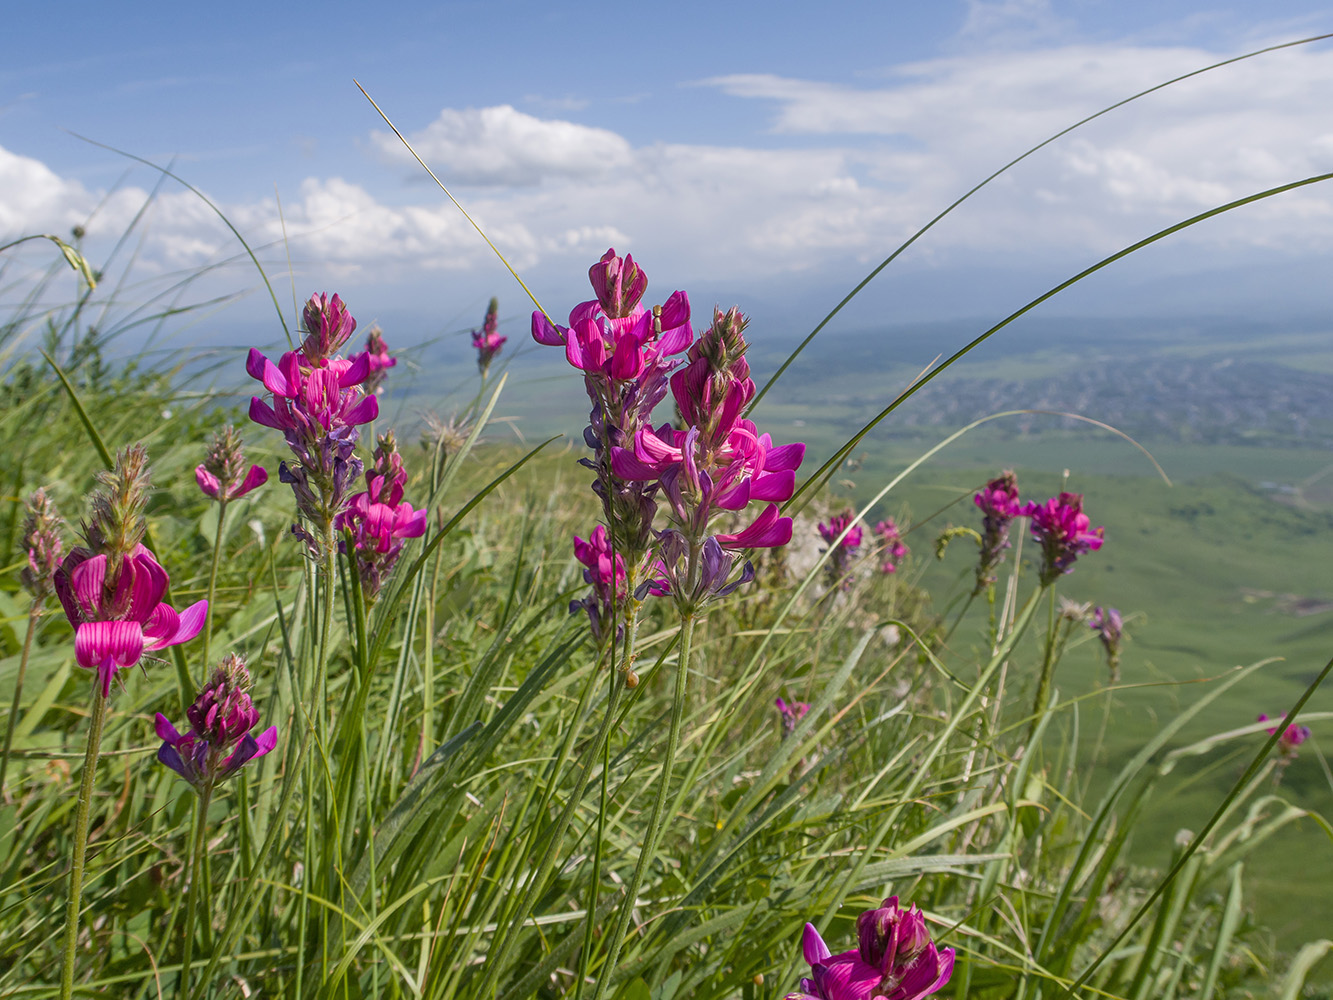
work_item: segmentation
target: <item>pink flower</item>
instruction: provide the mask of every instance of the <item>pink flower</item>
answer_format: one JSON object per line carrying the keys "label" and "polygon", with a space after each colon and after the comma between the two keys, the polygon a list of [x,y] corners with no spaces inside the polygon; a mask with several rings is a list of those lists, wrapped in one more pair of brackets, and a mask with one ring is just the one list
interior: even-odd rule
{"label": "pink flower", "polygon": [[310,296],[303,310],[303,324],[308,333],[300,350],[311,367],[322,367],[350,338],[356,327],[356,322],[339,296],[335,294],[330,297],[323,292]]}
{"label": "pink flower", "polygon": [[895,573],[900,564],[909,552],[909,548],[902,540],[901,533],[893,518],[888,518],[877,523],[873,529],[878,541],[878,545],[883,558],[880,571],[885,575]]}
{"label": "pink flower", "polygon": [[[1280,753],[1285,760],[1296,756],[1297,748],[1311,736],[1311,731],[1308,727],[1303,725],[1291,724],[1285,728],[1277,744]],[[1262,713],[1256,719],[1261,722],[1269,721],[1269,717]],[[1270,736],[1278,730],[1276,726],[1266,730]]]}
{"label": "pink flower", "polygon": [[370,373],[369,355],[361,354],[352,360],[337,358],[325,359],[321,367],[307,369],[301,363],[302,355],[297,352],[285,352],[276,365],[256,349],[250,349],[246,371],[271,393],[272,406],[257,397],[252,398],[248,415],[255,422],[293,435],[310,445],[335,429],[368,423],[378,417],[378,401],[373,395],[364,395],[358,388]]}
{"label": "pink flower", "polygon": [[161,601],[169,584],[168,575],[149,549],[140,544],[123,560],[117,572],[109,572],[109,557],[78,546],[66,556],[55,576],[55,590],[75,631],[76,660],[81,667],[98,671],[104,698],[109,695],[111,681],[118,670],[136,665],[145,653],[188,641],[202,631],[207,611],[207,600],[201,600],[180,613]]}
{"label": "pink flower", "polygon": [[811,707],[810,703],[800,702],[787,703],[783,698],[779,697],[775,699],[775,705],[779,713],[782,725],[784,738],[794,732],[798,723],[807,715]]}
{"label": "pink flower", "polygon": [[206,495],[223,503],[239,498],[266,482],[267,474],[263,466],[253,465],[243,475],[244,455],[241,439],[230,425],[226,425],[216,435],[204,462],[195,468],[196,480],[201,490]]}
{"label": "pink flower", "polygon": [[931,938],[922,913],[913,905],[904,911],[895,896],[885,900],[880,908],[863,912],[857,921],[859,948],[833,955],[813,925],[807,924],[803,938],[803,954],[812,969],[811,977],[802,979],[800,990],[787,996],[789,1000],[922,1000],[946,985],[952,973],[955,956],[952,948],[937,949]]}
{"label": "pink flower", "polygon": [[365,350],[369,365],[369,373],[363,387],[367,395],[379,394],[388,369],[396,366],[398,359],[390,355],[388,346],[379,327],[375,325],[368,331]]}
{"label": "pink flower", "polygon": [[589,270],[589,277],[601,309],[609,318],[623,318],[635,310],[646,291],[648,282],[646,274],[638,267],[629,253],[622,260],[611,247]]}
{"label": "pink flower", "polygon": [[371,603],[377,597],[384,580],[396,564],[406,539],[422,536],[426,530],[427,510],[414,510],[402,497],[408,477],[392,431],[380,436],[375,454],[376,464],[366,474],[367,490],[352,497],[346,510],[337,515],[334,526],[339,530],[352,532],[363,593]]}
{"label": "pink flower", "polygon": [[1032,536],[1042,545],[1044,560],[1040,579],[1044,586],[1051,584],[1061,575],[1069,573],[1077,556],[1100,549],[1103,543],[1104,527],[1090,528],[1090,520],[1082,511],[1083,495],[1063,492],[1056,498],[1052,498],[1043,504],[1030,503],[1021,509],[1021,515],[1031,517]]}
{"label": "pink flower", "polygon": [[861,544],[863,539],[863,530],[860,525],[856,525],[847,530],[855,519],[855,515],[850,509],[839,514],[831,515],[827,524],[822,522],[817,525],[819,533],[827,545],[833,545],[836,539],[846,531],[839,544],[841,548],[848,550],[850,554],[854,554]]}
{"label": "pink flower", "polygon": [[1005,551],[1010,547],[1009,528],[1011,521],[1023,513],[1015,475],[1012,471],[1005,471],[1001,476],[988,482],[984,488],[974,496],[974,502],[983,513],[983,527],[979,544],[980,552],[974,595],[979,594],[996,581],[995,571],[1003,561]]}
{"label": "pink flower", "polygon": [[276,746],[277,728],[271,727],[256,737],[250,733],[260,720],[248,693],[250,678],[242,660],[233,654],[224,659],[186,713],[192,728],[182,736],[161,712],[156,715],[156,733],[164,741],[158,753],[159,760],[197,787],[210,787],[217,781],[231,776],[246,763],[265,755]]}
{"label": "pink flower", "polygon": [[472,344],[478,353],[478,369],[485,376],[493,360],[500,352],[507,338],[498,334],[498,299],[493,297],[490,302],[482,330],[472,332]]}

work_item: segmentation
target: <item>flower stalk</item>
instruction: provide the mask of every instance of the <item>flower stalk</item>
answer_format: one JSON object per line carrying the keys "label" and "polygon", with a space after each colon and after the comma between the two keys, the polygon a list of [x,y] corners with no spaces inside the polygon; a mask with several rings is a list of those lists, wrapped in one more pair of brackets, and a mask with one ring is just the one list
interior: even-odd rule
{"label": "flower stalk", "polygon": [[73,992],[74,967],[79,933],[81,894],[86,854],[92,797],[108,698],[95,688],[92,695],[93,699],[83,773],[77,803],[67,902],[60,1000],[70,1000]]}

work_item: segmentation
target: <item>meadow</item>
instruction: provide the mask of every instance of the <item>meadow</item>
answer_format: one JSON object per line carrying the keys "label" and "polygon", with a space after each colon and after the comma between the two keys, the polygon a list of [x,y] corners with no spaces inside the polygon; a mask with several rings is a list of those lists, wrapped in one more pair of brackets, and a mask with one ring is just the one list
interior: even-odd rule
{"label": "meadow", "polygon": [[[366,330],[332,290],[275,313],[270,341],[237,358],[225,392],[204,391],[180,369],[104,360],[116,338],[147,325],[168,334],[183,312],[174,301],[127,306],[72,236],[46,271],[5,271],[0,280],[15,304],[1,332],[5,563],[0,590],[0,701],[8,705],[0,810],[0,990],[11,996],[761,998],[834,999],[1327,996],[1327,924],[1316,917],[1324,886],[1307,875],[1329,851],[1328,772],[1312,731],[1327,732],[1324,622],[1291,617],[1322,602],[1329,513],[1279,503],[1235,469],[1165,482],[1106,475],[1097,455],[1136,453],[1124,440],[1009,440],[966,427],[871,448],[871,432],[898,409],[904,384],[858,386],[882,409],[805,412],[785,359],[769,374],[739,311],[707,310],[613,249],[590,266],[591,299],[533,314],[531,335],[593,409],[580,438],[519,441],[503,430],[516,344],[479,315],[471,389],[426,421],[399,421],[392,331]],[[1111,255],[1085,275],[1212,216],[1328,177],[1322,174],[1219,206]],[[253,399],[227,404],[244,370]],[[1009,320],[942,362],[948,369]]]}

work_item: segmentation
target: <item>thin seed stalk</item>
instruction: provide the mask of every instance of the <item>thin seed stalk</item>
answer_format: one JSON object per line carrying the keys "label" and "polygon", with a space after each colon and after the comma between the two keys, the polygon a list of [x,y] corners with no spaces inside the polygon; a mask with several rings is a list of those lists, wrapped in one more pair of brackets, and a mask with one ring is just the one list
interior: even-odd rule
{"label": "thin seed stalk", "polygon": [[12,745],[12,740],[19,712],[24,679],[38,620],[42,612],[42,601],[35,599],[30,607],[27,627],[16,679],[13,699],[6,726],[3,754],[0,758],[0,795],[2,797]]}
{"label": "thin seed stalk", "polygon": [[664,827],[664,815],[675,759],[678,751],[687,695],[687,683],[695,618],[693,613],[686,613],[681,617],[680,638],[674,698],[663,770],[657,784],[657,792],[643,844],[624,902],[619,911],[617,922],[611,937],[603,973],[598,980],[594,1000],[601,1000],[615,971],[632,912],[648,866],[655,857]]}
{"label": "thin seed stalk", "polygon": [[86,754],[76,811],[75,830],[70,872],[60,999],[70,1000],[73,992],[74,968],[79,930],[80,907],[93,789],[108,698],[103,697],[98,686],[94,683],[92,712],[90,721]]}
{"label": "thin seed stalk", "polygon": [[[211,785],[206,785],[200,792],[194,835],[187,860],[187,866],[190,876],[182,952],[182,962],[179,980],[179,994],[183,1000],[189,996],[189,985],[198,896],[203,892],[206,896],[209,891],[205,853],[207,818],[207,813],[212,791]],[[208,946],[209,935],[205,933],[205,946]]]}

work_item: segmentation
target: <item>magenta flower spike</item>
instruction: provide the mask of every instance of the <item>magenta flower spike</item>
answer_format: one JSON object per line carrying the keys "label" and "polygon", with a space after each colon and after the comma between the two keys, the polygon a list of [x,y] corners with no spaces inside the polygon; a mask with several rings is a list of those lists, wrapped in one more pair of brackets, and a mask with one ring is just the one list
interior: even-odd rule
{"label": "magenta flower spike", "polygon": [[224,503],[244,496],[267,481],[267,472],[262,466],[252,465],[245,471],[242,441],[231,426],[227,425],[215,435],[213,444],[204,462],[196,467],[195,473],[198,486],[205,495]]}
{"label": "magenta flower spike", "polygon": [[783,739],[795,731],[797,725],[808,713],[811,707],[810,703],[798,702],[787,703],[782,697],[777,697],[774,702],[779,714],[783,732]]}
{"label": "magenta flower spike", "polygon": [[483,329],[472,333],[472,344],[477,353],[478,368],[484,379],[493,360],[500,352],[503,345],[508,339],[498,333],[498,299],[493,297],[490,301],[484,322]]}
{"label": "magenta flower spike", "polygon": [[139,544],[114,573],[110,570],[108,554],[95,555],[89,548],[77,547],[64,558],[53,583],[68,620],[75,629],[76,660],[81,667],[97,671],[104,697],[109,696],[112,679],[118,671],[136,665],[145,653],[188,641],[198,635],[204,625],[208,603],[203,599],[179,613],[162,601],[169,582],[168,575],[150,550]]}
{"label": "magenta flower spike", "polygon": [[1123,637],[1123,620],[1117,609],[1098,606],[1094,610],[1088,626],[1096,633],[1106,652],[1112,684],[1119,680],[1119,668],[1120,650]]}
{"label": "magenta flower spike", "polygon": [[367,489],[351,498],[347,507],[335,520],[337,530],[351,533],[364,597],[371,604],[376,600],[384,581],[397,563],[406,540],[422,536],[427,528],[427,510],[415,510],[402,498],[408,477],[393,434],[389,432],[380,436],[375,454],[376,464],[365,474]]}
{"label": "magenta flower spike", "polygon": [[646,292],[648,282],[647,277],[634,262],[632,255],[627,254],[623,259],[616,255],[613,247],[605,253],[598,263],[589,268],[589,277],[601,309],[610,318],[623,318],[633,312]]}
{"label": "magenta flower spike", "polygon": [[27,566],[20,571],[20,582],[39,605],[55,591],[54,577],[61,563],[63,547],[61,532],[64,522],[44,489],[39,488],[30,495],[26,503],[27,513],[23,528],[22,545],[27,553]]}
{"label": "magenta flower spike", "polygon": [[859,525],[849,527],[855,519],[855,515],[850,509],[839,514],[831,515],[827,523],[818,523],[818,530],[826,545],[833,545],[836,539],[846,531],[845,535],[838,544],[842,548],[853,554],[858,550],[863,540],[863,528]]}
{"label": "magenta flower spike", "polygon": [[1041,544],[1044,558],[1040,579],[1043,585],[1051,584],[1062,575],[1072,571],[1074,561],[1079,555],[1100,549],[1103,543],[1104,527],[1091,528],[1089,518],[1082,511],[1083,498],[1081,494],[1062,492],[1059,496],[1040,504],[1034,502],[1023,507],[1020,513],[1031,518],[1031,528],[1034,539]]}
{"label": "magenta flower spike", "polygon": [[256,736],[251,732],[260,720],[249,696],[250,677],[241,658],[233,654],[223,660],[186,712],[191,726],[186,734],[179,733],[165,715],[156,714],[155,729],[163,743],[158,752],[158,759],[198,789],[211,788],[216,782],[232,776],[245,764],[270,752],[277,744],[277,728],[273,726]]}
{"label": "magenta flower spike", "polygon": [[308,334],[301,345],[301,352],[310,366],[320,367],[343,347],[350,338],[357,325],[344,303],[337,294],[329,296],[323,292],[310,296],[303,310],[303,325]]}
{"label": "magenta flower spike", "polygon": [[[1285,727],[1277,745],[1279,752],[1284,760],[1291,760],[1296,756],[1297,750],[1311,735],[1311,731],[1308,726],[1292,724]],[[1270,721],[1266,713],[1261,713],[1256,719],[1260,722]],[[1265,730],[1270,736],[1276,732],[1278,727],[1274,726]]]}
{"label": "magenta flower spike", "polygon": [[910,551],[908,547],[902,540],[902,534],[892,517],[876,523],[873,530],[878,541],[878,545],[882,559],[881,572],[886,575],[894,573]]}
{"label": "magenta flower spike", "polygon": [[369,374],[363,386],[364,392],[368,395],[378,395],[382,390],[382,384],[386,377],[388,369],[396,366],[398,359],[390,354],[380,326],[372,326],[367,335],[365,350],[369,366]]}
{"label": "magenta flower spike", "polygon": [[1023,514],[1015,473],[1006,470],[1001,476],[988,482],[984,488],[974,496],[974,502],[983,514],[983,526],[979,546],[980,550],[974,594],[979,594],[997,580],[995,572],[1004,559],[1005,552],[1011,545],[1009,538],[1010,525],[1013,519]]}
{"label": "magenta flower spike", "polygon": [[788,994],[787,1000],[923,1000],[945,986],[951,977],[955,956],[953,948],[936,949],[920,911],[913,905],[903,910],[896,896],[885,899],[880,908],[863,912],[857,922],[858,948],[833,955],[814,926],[807,923],[803,937],[803,956],[812,968],[811,976],[802,979],[799,991]]}

